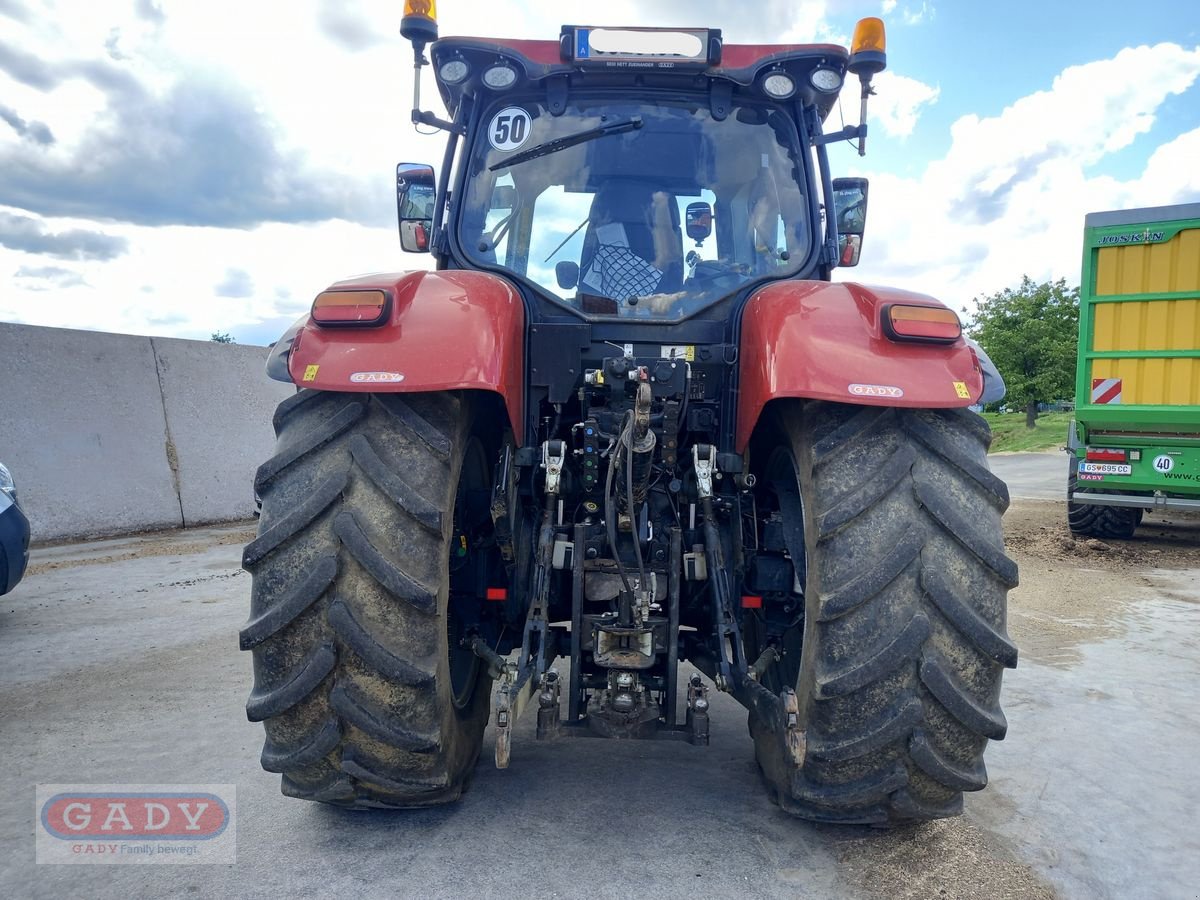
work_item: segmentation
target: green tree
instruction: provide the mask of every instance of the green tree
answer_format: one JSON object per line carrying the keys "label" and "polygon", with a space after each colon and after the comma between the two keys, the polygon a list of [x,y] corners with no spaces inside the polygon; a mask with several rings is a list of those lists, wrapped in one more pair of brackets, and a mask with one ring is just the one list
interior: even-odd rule
{"label": "green tree", "polygon": [[223,343],[236,343],[235,339],[227,332],[213,332],[210,339],[212,342]]}
{"label": "green tree", "polygon": [[1005,380],[1008,404],[1025,406],[1027,428],[1034,429],[1038,403],[1074,397],[1079,309],[1079,288],[1066,285],[1065,279],[1037,284],[1024,275],[1017,289],[1009,288],[989,296],[976,299],[977,309],[968,326],[968,333],[986,350]]}

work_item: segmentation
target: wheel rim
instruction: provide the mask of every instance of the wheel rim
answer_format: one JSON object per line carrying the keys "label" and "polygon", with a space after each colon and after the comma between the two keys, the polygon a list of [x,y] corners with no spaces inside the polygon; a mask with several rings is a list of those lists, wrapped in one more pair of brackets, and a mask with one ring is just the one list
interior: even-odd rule
{"label": "wheel rim", "polygon": [[[464,589],[455,590],[456,580],[465,585],[471,584],[477,566],[485,565],[485,553],[470,554],[470,539],[479,533],[486,516],[472,515],[469,500],[472,493],[489,488],[487,458],[481,443],[473,436],[466,445],[454,505],[454,521],[449,551],[450,593],[446,618],[449,668],[452,700],[456,709],[464,709],[472,702],[479,676],[481,660],[465,642],[469,635],[469,624],[461,613],[461,605],[479,602],[473,591]],[[466,541],[467,555],[458,557],[462,541]],[[455,563],[461,560],[461,567],[456,569]]]}
{"label": "wheel rim", "polygon": [[[781,446],[772,452],[763,473],[763,487],[783,517],[785,536],[784,541],[793,563],[795,573],[803,592],[807,586],[807,550],[804,538],[804,511],[796,464],[791,452]],[[795,686],[796,677],[801,665],[803,620],[790,639],[786,631],[782,645],[784,650],[790,651],[791,658],[786,666],[778,662],[769,667],[766,677],[770,687],[776,691]],[[802,614],[804,607],[804,594],[792,595]]]}

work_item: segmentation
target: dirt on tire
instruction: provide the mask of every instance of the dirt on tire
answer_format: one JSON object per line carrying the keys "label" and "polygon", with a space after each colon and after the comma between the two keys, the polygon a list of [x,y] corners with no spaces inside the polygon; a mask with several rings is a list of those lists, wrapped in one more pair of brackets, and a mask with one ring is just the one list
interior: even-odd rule
{"label": "dirt on tire", "polygon": [[795,690],[808,743],[802,765],[794,768],[778,749],[779,742],[751,721],[757,757],[777,802],[791,813],[813,821],[886,825],[958,815],[962,809],[962,792],[982,789],[988,783],[982,757],[987,741],[1003,739],[1008,725],[998,705],[1002,670],[1016,665],[1018,651],[1005,633],[1006,593],[1017,584],[1017,565],[1005,554],[999,520],[1009,501],[1007,486],[986,467],[989,426],[979,417],[964,410],[907,410],[814,403],[777,406],[779,436],[790,446],[803,506],[807,569],[804,632]]}
{"label": "dirt on tire", "polygon": [[251,616],[241,632],[241,647],[254,652],[254,688],[246,705],[249,719],[265,723],[266,739],[261,759],[264,770],[280,773],[285,795],[353,807],[422,807],[457,799],[467,784],[482,746],[491,682],[482,668],[476,667],[474,688],[463,703],[455,704],[448,648],[449,556],[458,481],[473,417],[469,400],[457,393],[371,395],[304,391],[282,402],[275,416],[277,453],[259,468],[255,486],[263,501],[258,537],[246,547],[243,563],[253,576]]}

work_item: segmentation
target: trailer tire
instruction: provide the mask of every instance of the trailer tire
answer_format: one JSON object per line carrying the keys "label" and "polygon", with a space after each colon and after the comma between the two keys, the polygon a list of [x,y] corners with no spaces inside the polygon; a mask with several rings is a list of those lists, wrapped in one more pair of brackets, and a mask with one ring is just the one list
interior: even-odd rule
{"label": "trailer tire", "polygon": [[1107,539],[1131,539],[1143,518],[1144,510],[1136,507],[1122,507],[1075,503],[1070,501],[1078,485],[1078,459],[1072,457],[1069,464],[1067,496],[1067,518],[1070,531],[1074,535]]}
{"label": "trailer tire", "polygon": [[[1017,582],[1017,566],[1004,553],[1001,517],[1009,502],[1006,484],[990,472],[985,458],[991,432],[983,419],[963,409],[927,410],[851,406],[821,402],[785,401],[775,407],[775,427],[760,436],[752,452],[764,491],[796,491],[780,508],[793,545],[799,536],[787,513],[802,520],[806,572],[803,621],[778,643],[782,655],[762,679],[766,685],[795,686],[803,739],[802,762],[787,753],[786,742],[751,716],[757,759],[773,799],[789,813],[818,822],[888,825],[960,814],[963,791],[980,790],[988,783],[982,756],[988,741],[1003,739],[1008,725],[998,703],[1003,668],[1016,666],[1017,649],[1006,634],[1006,594]],[[766,620],[746,630],[762,643]],[[766,646],[747,646],[751,659]]]}
{"label": "trailer tire", "polygon": [[479,754],[488,717],[491,681],[484,667],[451,638],[449,562],[463,490],[489,486],[488,457],[476,436],[475,405],[463,393],[394,394],[336,393],[305,390],[282,402],[275,413],[276,453],[257,471],[255,487],[263,502],[257,537],[244,550],[243,565],[253,576],[250,620],[240,632],[241,649],[253,651],[254,687],[247,704],[248,719],[265,723],[262,768],[281,775],[284,795],[355,808],[425,806],[457,800],[467,784]]}

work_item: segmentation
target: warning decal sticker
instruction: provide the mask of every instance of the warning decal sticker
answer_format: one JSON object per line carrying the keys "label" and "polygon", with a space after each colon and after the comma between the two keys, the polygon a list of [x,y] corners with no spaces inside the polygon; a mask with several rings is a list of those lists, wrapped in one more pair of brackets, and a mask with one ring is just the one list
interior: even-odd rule
{"label": "warning decal sticker", "polygon": [[1091,400],[1092,404],[1120,404],[1122,396],[1122,379],[1117,378],[1096,379],[1092,379]]}

